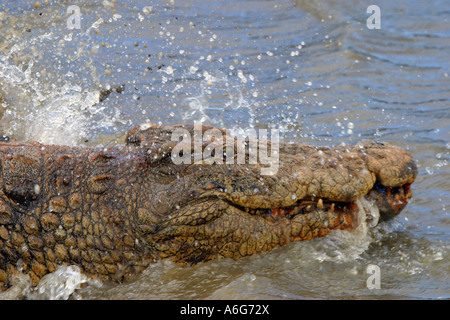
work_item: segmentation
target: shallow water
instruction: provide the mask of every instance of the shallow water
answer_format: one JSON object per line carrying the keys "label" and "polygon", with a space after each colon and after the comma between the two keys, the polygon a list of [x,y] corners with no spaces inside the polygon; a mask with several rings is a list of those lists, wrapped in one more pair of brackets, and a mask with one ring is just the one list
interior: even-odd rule
{"label": "shallow water", "polygon": [[[398,218],[371,230],[352,233],[337,232],[326,238],[292,244],[267,253],[234,261],[225,259],[183,268],[168,262],[153,264],[135,282],[119,285],[91,284],[76,293],[76,299],[172,299],[185,298],[208,299],[421,299],[450,298],[449,263],[449,207],[450,55],[450,5],[448,1],[377,1],[381,11],[381,30],[371,30],[366,27],[368,1],[197,1],[134,1],[77,1],[81,14],[80,29],[68,30],[67,6],[55,1],[43,1],[39,8],[33,8],[34,1],[0,2],[0,92],[4,99],[0,104],[0,133],[19,139],[71,145],[115,144],[135,124],[150,121],[167,124],[200,121],[210,125],[237,129],[260,128],[278,128],[284,140],[330,145],[369,138],[383,140],[408,149],[417,161],[419,175],[413,187],[413,199]],[[369,290],[367,267],[372,264],[381,268],[381,288]],[[97,104],[100,88],[125,84],[125,91]],[[29,298],[39,298],[38,294],[24,293]]]}

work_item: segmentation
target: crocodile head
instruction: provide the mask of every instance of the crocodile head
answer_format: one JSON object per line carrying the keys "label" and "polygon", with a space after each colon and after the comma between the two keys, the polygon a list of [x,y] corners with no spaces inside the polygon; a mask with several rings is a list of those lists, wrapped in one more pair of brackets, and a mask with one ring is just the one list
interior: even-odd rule
{"label": "crocodile head", "polygon": [[[320,147],[303,144],[277,144],[279,162],[275,175],[261,175],[264,164],[227,164],[225,155],[233,139],[216,140],[215,155],[223,150],[225,154],[223,163],[206,163],[205,159],[173,165],[173,152],[180,143],[172,141],[173,132],[181,127],[192,137],[195,133],[194,126],[176,126],[164,127],[152,124],[145,124],[132,129],[127,136],[127,145],[137,145],[146,150],[151,159],[151,178],[158,186],[159,192],[152,196],[153,210],[140,215],[145,242],[153,244],[160,257],[190,264],[222,257],[238,258],[269,250],[296,240],[305,240],[323,236],[335,229],[353,229],[365,218],[372,227],[380,220],[386,220],[395,216],[404,208],[411,196],[410,186],[417,174],[417,168],[410,154],[403,149],[383,143],[371,141],[362,141],[352,146],[340,145],[333,148]],[[192,159],[195,148],[192,140],[188,140],[183,152],[192,150]],[[199,131],[203,135],[213,128],[204,126]],[[226,130],[215,129],[226,137]],[[248,149],[244,159],[249,160]],[[205,142],[200,149],[205,151]],[[230,148],[237,149],[237,143]]]}
{"label": "crocodile head", "polygon": [[[144,124],[128,132],[127,145],[99,148],[69,147],[22,142],[6,139],[0,142],[0,291],[9,287],[19,272],[28,273],[34,286],[48,273],[54,272],[60,265],[78,265],[86,275],[104,280],[122,281],[133,277],[159,258],[170,259],[182,264],[191,264],[220,257],[238,258],[269,250],[296,240],[305,240],[323,236],[336,229],[352,229],[367,219],[370,226],[399,213],[411,197],[410,186],[418,172],[412,157],[405,150],[382,143],[363,141],[353,146],[344,145],[328,148],[297,144],[279,144],[249,139],[244,141],[229,137],[226,131],[204,126],[163,126]],[[263,145],[277,157],[265,157]],[[253,161],[255,149],[259,160],[270,158],[270,161]]]}

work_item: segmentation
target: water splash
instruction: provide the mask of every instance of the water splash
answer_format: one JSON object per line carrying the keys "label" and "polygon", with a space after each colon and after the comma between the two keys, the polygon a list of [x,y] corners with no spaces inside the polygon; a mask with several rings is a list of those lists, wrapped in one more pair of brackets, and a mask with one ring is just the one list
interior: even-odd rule
{"label": "water splash", "polygon": [[70,298],[76,298],[75,292],[84,284],[89,284],[100,288],[101,284],[99,281],[89,280],[86,276],[82,274],[80,268],[77,266],[61,266],[53,273],[47,275],[41,280],[36,288],[28,295],[28,299],[62,300],[66,300]]}
{"label": "water splash", "polygon": [[13,300],[22,299],[26,297],[29,293],[31,289],[32,285],[31,280],[28,275],[21,273],[19,275],[12,280],[12,284],[11,288],[10,288],[4,292],[0,292],[0,300]]}
{"label": "water splash", "polygon": [[[0,49],[0,84],[2,99],[0,114],[1,134],[8,135],[19,140],[32,140],[48,144],[79,145],[92,137],[92,123],[95,123],[95,131],[110,128],[117,122],[117,114],[98,104],[101,86],[92,55],[96,50],[86,50],[93,41],[92,49],[99,45],[92,39],[91,30],[97,30],[105,20],[99,17],[83,32],[67,32],[65,19],[61,19],[60,11],[66,8],[55,6],[55,10],[51,8],[43,9],[46,16],[54,22],[49,32],[35,36],[31,31],[33,27],[39,29],[39,24],[35,25],[26,32],[20,33],[20,28],[15,29],[13,24],[3,26],[5,32]],[[20,19],[11,15],[15,23],[27,25],[27,15],[34,15],[29,12],[24,12]],[[73,70],[86,75],[82,82],[75,76]]]}
{"label": "water splash", "polygon": [[[18,139],[33,140],[48,144],[77,145],[88,135],[88,131],[92,116],[102,111],[104,107],[97,106],[100,93],[96,89],[84,90],[78,85],[74,85],[67,81],[60,87],[53,86],[48,90],[41,81],[39,73],[33,70],[35,60],[31,59],[29,61],[18,66],[11,64],[6,61],[0,61],[0,82],[7,101],[8,96],[14,96],[12,103],[5,102],[6,107],[2,110],[3,116],[0,122],[4,134]],[[105,118],[104,125],[110,125],[112,122]]]}
{"label": "water splash", "polygon": [[88,279],[86,276],[81,273],[81,269],[77,266],[61,266],[54,272],[43,277],[37,286],[33,288],[30,277],[27,274],[21,273],[12,280],[12,286],[4,292],[0,292],[0,300],[15,300],[19,299],[40,300],[59,300],[78,299],[77,291],[83,287],[90,286],[98,288],[102,285],[100,281]]}
{"label": "water splash", "polygon": [[374,239],[372,234],[371,229],[378,224],[379,216],[379,211],[376,205],[363,198],[357,201],[358,209],[355,219],[357,226],[352,230],[335,230],[325,237],[320,239],[312,245],[302,243],[302,250],[306,256],[320,262],[328,261],[335,263],[342,263],[351,262],[359,258],[363,253],[367,251]]}
{"label": "water splash", "polygon": [[[195,95],[185,99],[189,107],[186,111],[183,117],[187,122],[193,122],[198,121],[218,127],[224,127],[237,134],[245,128],[254,128],[256,116],[254,110],[255,106],[252,100],[252,93],[247,91],[242,85],[239,77],[228,76],[217,68],[212,71],[203,71],[199,85],[193,90],[200,91]],[[233,115],[240,113],[242,117],[237,118]]]}

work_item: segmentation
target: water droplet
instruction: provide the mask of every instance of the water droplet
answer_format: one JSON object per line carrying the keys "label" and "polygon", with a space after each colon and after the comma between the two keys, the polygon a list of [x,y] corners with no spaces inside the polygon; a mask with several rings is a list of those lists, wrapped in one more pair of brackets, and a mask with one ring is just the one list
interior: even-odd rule
{"label": "water droplet", "polygon": [[64,36],[64,40],[67,41],[72,41],[72,33],[67,34],[69,35]]}
{"label": "water droplet", "polygon": [[191,66],[189,69],[189,71],[193,74],[197,72],[198,68],[194,66]]}

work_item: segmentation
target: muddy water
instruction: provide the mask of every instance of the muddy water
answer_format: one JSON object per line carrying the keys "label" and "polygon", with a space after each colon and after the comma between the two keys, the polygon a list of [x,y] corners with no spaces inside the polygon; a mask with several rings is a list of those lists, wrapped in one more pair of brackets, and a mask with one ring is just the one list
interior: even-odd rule
{"label": "muddy water", "polygon": [[[225,259],[183,268],[167,262],[152,265],[134,282],[120,285],[92,284],[76,293],[76,299],[176,299],[180,298],[217,299],[302,299],[306,298],[369,299],[450,298],[449,263],[449,207],[450,53],[450,6],[448,1],[376,1],[381,10],[381,29],[370,30],[366,26],[368,1],[153,1],[140,1],[75,1],[81,13],[79,23],[60,1],[0,1],[0,103],[0,133],[19,139],[71,145],[117,144],[124,132],[135,124],[150,121],[168,124],[199,121],[212,125],[244,130],[251,128],[278,128],[284,140],[329,145],[369,138],[383,140],[408,149],[417,160],[420,175],[413,187],[414,198],[398,218],[373,229],[362,228],[355,233],[337,232],[326,238],[292,244],[267,253],[235,261]],[[125,91],[97,104],[100,89],[125,83]],[[368,265],[379,266],[381,288],[368,290]],[[22,293],[29,298],[47,297],[62,279],[56,278],[47,282],[40,293]]]}

